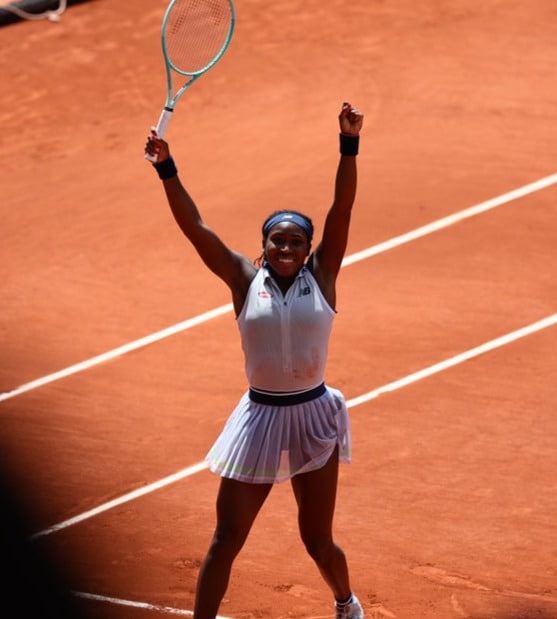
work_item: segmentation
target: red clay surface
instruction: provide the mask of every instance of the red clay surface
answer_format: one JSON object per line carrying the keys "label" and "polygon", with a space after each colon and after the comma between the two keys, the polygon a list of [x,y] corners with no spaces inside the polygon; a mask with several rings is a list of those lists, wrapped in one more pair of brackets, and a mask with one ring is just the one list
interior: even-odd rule
{"label": "red clay surface", "polygon": [[[270,211],[285,206],[307,210],[319,228],[331,198],[337,155],[337,112],[343,99],[358,105],[366,115],[359,162],[360,180],[348,255],[555,172],[557,8],[552,0],[521,1],[299,0],[237,0],[238,26],[227,56],[181,100],[167,134],[181,173],[207,220],[233,247],[255,258],[260,252],[259,224]],[[60,23],[24,22],[0,29],[2,150],[0,277],[1,393],[229,302],[227,289],[205,269],[172,222],[159,181],[143,158],[143,143],[163,104],[165,81],[158,39],[163,0],[96,1],[68,8]],[[505,619],[557,617],[556,327],[551,327],[351,409],[354,443],[353,464],[342,466],[335,534],[348,556],[354,588],[371,618]],[[1,402],[0,452],[11,479],[22,494],[37,532],[201,461],[245,386],[238,336],[231,313],[101,365]],[[557,190],[554,185],[343,269],[338,308],[327,378],[350,399],[555,313],[555,244]],[[204,471],[36,540],[63,567],[73,591],[191,610],[197,572],[212,533],[217,477]],[[276,486],[237,562],[220,614],[237,619],[327,618],[331,616],[332,598],[298,540],[294,501],[288,484]],[[130,619],[168,616],[165,612],[83,600],[83,608],[93,619]]]}

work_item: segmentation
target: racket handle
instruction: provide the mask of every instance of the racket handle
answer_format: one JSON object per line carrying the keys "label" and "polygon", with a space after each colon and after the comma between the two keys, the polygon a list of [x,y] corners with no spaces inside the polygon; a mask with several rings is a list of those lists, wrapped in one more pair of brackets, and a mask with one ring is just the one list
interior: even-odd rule
{"label": "racket handle", "polygon": [[[167,129],[167,127],[172,116],[173,109],[165,107],[162,111],[155,129],[157,137],[163,139]],[[145,158],[150,161],[154,163],[157,161],[157,157],[145,153]]]}
{"label": "racket handle", "polygon": [[166,133],[167,127],[172,116],[173,109],[166,107],[162,110],[156,129],[156,133],[159,138],[163,139]]}

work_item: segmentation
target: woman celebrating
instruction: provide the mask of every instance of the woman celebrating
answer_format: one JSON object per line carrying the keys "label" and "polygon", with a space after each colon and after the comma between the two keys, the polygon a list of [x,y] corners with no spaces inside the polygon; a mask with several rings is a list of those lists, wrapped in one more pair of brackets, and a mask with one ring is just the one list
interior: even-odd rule
{"label": "woman celebrating", "polygon": [[161,178],[174,219],[209,269],[230,287],[241,339],[249,388],[230,416],[222,432],[206,457],[211,470],[221,476],[217,502],[217,524],[206,558],[200,570],[193,619],[215,619],[229,581],[232,564],[244,544],[253,523],[274,483],[290,479],[297,504],[300,536],[335,598],[336,619],[363,619],[363,609],[351,589],[345,555],[332,538],[339,461],[350,461],[350,432],[348,414],[343,394],[324,383],[328,344],[336,303],[336,281],[347,244],[351,211],[355,199],[357,179],[356,158],[364,115],[348,103],[344,103],[338,117],[340,128],[340,156],[335,183],[334,199],[326,217],[322,239],[312,253],[313,226],[309,217],[295,210],[276,211],[262,223],[262,257],[256,264],[228,247],[203,221],[194,202],[181,183],[167,143],[151,132],[144,150],[158,159],[154,166]]}

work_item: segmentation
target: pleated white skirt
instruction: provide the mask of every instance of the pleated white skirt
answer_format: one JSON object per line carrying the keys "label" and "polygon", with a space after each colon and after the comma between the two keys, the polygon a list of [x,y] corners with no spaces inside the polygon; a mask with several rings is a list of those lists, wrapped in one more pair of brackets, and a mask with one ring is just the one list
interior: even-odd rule
{"label": "pleated white skirt", "polygon": [[251,402],[247,391],[228,419],[220,435],[206,456],[210,470],[224,477],[251,483],[273,483],[285,481],[298,474],[318,469],[325,465],[338,444],[340,462],[351,462],[351,438],[348,412],[343,394],[335,388],[327,387],[325,393],[316,399],[300,404],[284,406],[276,406]]}

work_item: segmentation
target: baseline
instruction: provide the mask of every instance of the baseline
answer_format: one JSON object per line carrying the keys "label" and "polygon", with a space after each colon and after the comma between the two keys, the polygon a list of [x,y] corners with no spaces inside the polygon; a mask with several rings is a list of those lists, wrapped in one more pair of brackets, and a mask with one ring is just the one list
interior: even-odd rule
{"label": "baseline", "polygon": [[[160,612],[169,614],[193,617],[193,611],[186,610],[173,607],[150,604],[149,603],[133,601],[95,594],[83,592],[74,592],[74,596],[84,599],[95,601],[110,603],[117,605]],[[217,615],[216,619],[229,619],[229,618]]]}

